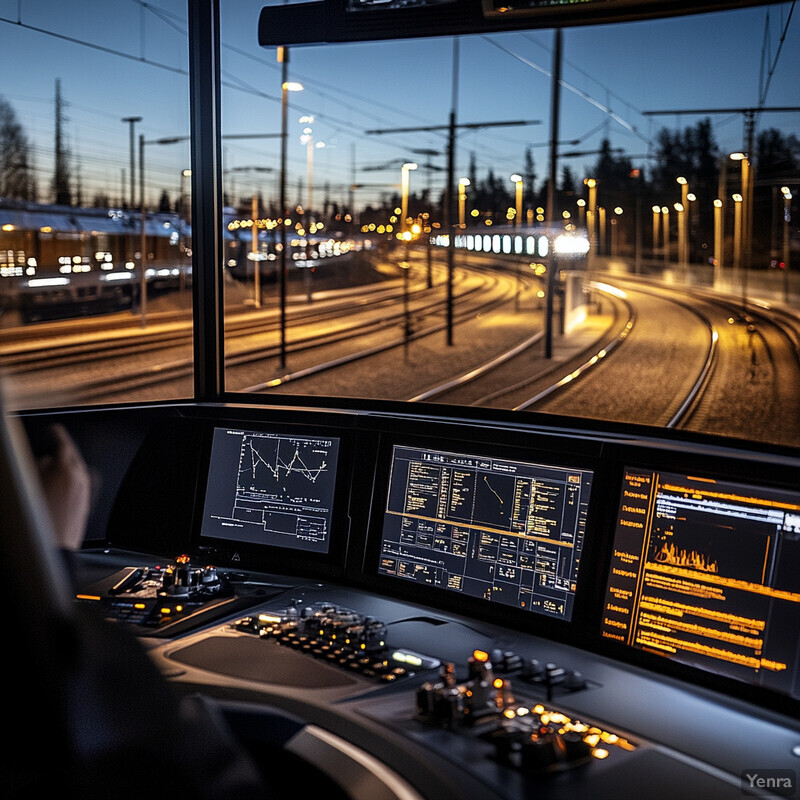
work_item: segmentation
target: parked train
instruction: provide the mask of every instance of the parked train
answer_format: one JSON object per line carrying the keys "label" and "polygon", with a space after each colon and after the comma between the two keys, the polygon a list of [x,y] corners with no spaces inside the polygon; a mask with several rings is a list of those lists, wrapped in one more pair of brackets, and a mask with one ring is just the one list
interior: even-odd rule
{"label": "parked train", "polygon": [[[148,213],[143,234],[141,211],[112,208],[86,208],[30,203],[17,203],[0,198],[0,309],[16,312],[23,323],[133,309],[141,292],[140,262],[143,245],[147,253],[145,278],[149,292],[184,288],[192,282],[192,224],[177,213]],[[234,280],[252,280],[254,262],[260,262],[263,280],[275,280],[280,242],[268,220],[258,220],[257,248],[252,246],[252,219],[243,219],[231,208],[224,213],[224,251],[223,266]],[[340,233],[323,232],[321,228],[315,235],[293,235],[287,239],[290,266],[316,267],[323,259],[342,256],[367,245],[363,240],[357,243]]]}
{"label": "parked train", "polygon": [[139,266],[143,242],[147,253],[147,283],[155,288],[177,285],[191,276],[191,227],[175,213],[148,213],[143,238],[141,213],[135,211],[107,208],[82,208],[54,205],[2,202],[0,206],[0,301],[4,310],[17,310],[23,322],[31,322],[94,313],[102,313],[130,308],[136,301],[141,279]]}

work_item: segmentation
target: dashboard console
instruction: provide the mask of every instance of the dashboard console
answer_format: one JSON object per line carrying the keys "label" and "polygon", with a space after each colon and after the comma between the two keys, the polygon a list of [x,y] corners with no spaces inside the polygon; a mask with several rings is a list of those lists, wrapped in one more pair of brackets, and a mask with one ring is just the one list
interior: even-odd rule
{"label": "dashboard console", "polygon": [[[373,410],[186,405],[159,408],[113,408],[91,412],[25,415],[31,433],[58,417],[81,443],[95,425],[119,431],[127,461],[90,450],[115,491],[113,500],[94,508],[93,536],[76,562],[77,597],[140,638],[163,673],[184,690],[213,695],[252,731],[254,721],[276,707],[370,755],[422,797],[632,796],[701,797],[777,796],[800,764],[800,460],[792,451],[756,451],[738,443],[644,430],[544,426],[534,417],[491,420]],[[769,778],[771,794],[745,776]]]}

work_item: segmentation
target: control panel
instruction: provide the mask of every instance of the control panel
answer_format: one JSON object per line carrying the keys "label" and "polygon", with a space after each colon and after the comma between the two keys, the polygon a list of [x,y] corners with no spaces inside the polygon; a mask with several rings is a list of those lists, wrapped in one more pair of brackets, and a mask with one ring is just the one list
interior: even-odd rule
{"label": "control panel", "polygon": [[[474,749],[478,759],[488,759],[523,776],[541,778],[636,749],[637,745],[628,737],[558,708],[553,700],[596,687],[578,671],[553,662],[524,657],[510,650],[474,650],[465,664],[458,665],[388,641],[391,625],[380,619],[332,602],[296,603],[240,617],[228,625],[228,629],[264,640],[263,660],[278,659],[283,647],[379,683],[406,687],[399,694],[395,691],[379,716],[387,723],[395,716],[406,718],[410,712],[418,725],[417,736],[446,732],[462,740],[461,748]],[[218,652],[214,659],[219,666],[222,658]],[[251,658],[257,651],[248,650]]]}
{"label": "control panel", "polygon": [[183,554],[169,563],[146,566],[129,566],[90,586],[76,595],[78,601],[98,603],[107,619],[152,630],[163,628],[198,612],[214,606],[226,605],[235,600],[236,594],[229,574],[209,565],[200,566],[193,564],[189,556]]}
{"label": "control panel", "polygon": [[331,603],[321,602],[301,608],[293,606],[241,618],[232,624],[236,630],[259,636],[263,640],[295,649],[314,657],[358,673],[362,676],[386,683],[411,676],[422,670],[434,669],[440,665],[438,660],[407,650],[388,647],[386,641],[386,624],[377,619]]}
{"label": "control panel", "polygon": [[[510,678],[502,676],[499,669],[495,669],[489,653],[478,650],[468,660],[466,678],[458,680],[454,663],[444,663],[438,679],[423,683],[416,691],[416,713],[418,718],[427,724],[491,743],[496,761],[527,774],[542,775],[560,772],[589,763],[594,759],[607,759],[614,747],[631,752],[636,746],[627,739],[606,729],[570,716],[542,703],[531,704],[516,698]],[[575,691],[586,686],[583,680],[568,679],[566,671],[554,664],[548,664],[541,670],[523,670],[521,660],[512,654],[495,653],[506,669],[516,669],[523,681],[540,681],[554,685],[568,681]]]}

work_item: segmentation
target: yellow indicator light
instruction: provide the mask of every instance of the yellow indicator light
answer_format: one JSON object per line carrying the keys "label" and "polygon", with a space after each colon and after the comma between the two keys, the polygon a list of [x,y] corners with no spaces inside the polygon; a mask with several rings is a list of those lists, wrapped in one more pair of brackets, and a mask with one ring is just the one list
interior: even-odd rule
{"label": "yellow indicator light", "polygon": [[183,606],[181,605],[179,605],[175,607],[175,611],[179,613],[183,611]]}
{"label": "yellow indicator light", "polygon": [[167,616],[171,614],[171,609],[168,607],[162,607],[160,611],[161,615]]}
{"label": "yellow indicator light", "polygon": [[601,737],[604,742],[609,744],[613,744],[617,743],[619,737],[616,734],[604,732]]}
{"label": "yellow indicator light", "polygon": [[599,743],[600,739],[599,734],[591,734],[584,737],[584,741],[592,747],[594,747]]}
{"label": "yellow indicator light", "polygon": [[83,600],[98,601],[101,599],[100,596],[81,594],[77,594],[75,599]]}
{"label": "yellow indicator light", "polygon": [[422,665],[422,659],[412,654],[401,651],[394,651],[391,656],[392,660],[402,663],[408,664],[412,666],[419,667]]}
{"label": "yellow indicator light", "polygon": [[550,714],[550,720],[555,723],[561,724],[570,722],[570,719],[564,715],[556,712]]}
{"label": "yellow indicator light", "polygon": [[596,758],[600,759],[604,759],[608,757],[609,751],[603,748],[596,748],[592,751],[592,755]]}
{"label": "yellow indicator light", "polygon": [[501,678],[496,678],[493,683],[494,688],[499,689],[503,687],[504,683],[504,682]]}
{"label": "yellow indicator light", "polygon": [[635,746],[626,740],[624,739],[618,739],[617,746],[629,751],[635,750]]}
{"label": "yellow indicator light", "polygon": [[509,719],[513,719],[516,715],[515,711],[512,709],[506,709],[502,712],[504,716]]}
{"label": "yellow indicator light", "polygon": [[534,713],[539,714],[543,714],[545,710],[544,706],[540,705],[542,704],[538,704],[532,709]]}
{"label": "yellow indicator light", "polygon": [[550,716],[548,713],[544,713],[542,714],[541,715],[541,722],[544,726],[545,725],[549,724],[550,720]]}
{"label": "yellow indicator light", "polygon": [[280,623],[280,616],[265,614],[261,613],[258,617],[259,622],[266,623]]}
{"label": "yellow indicator light", "polygon": [[589,729],[587,725],[583,723],[576,722],[573,726],[573,730],[580,733],[586,733]]}
{"label": "yellow indicator light", "polygon": [[489,661],[489,655],[487,652],[480,650],[475,650],[473,653],[473,657],[476,661],[485,662]]}
{"label": "yellow indicator light", "polygon": [[134,603],[134,608],[138,610],[144,610],[146,606],[145,605],[144,603],[136,603],[135,605]]}

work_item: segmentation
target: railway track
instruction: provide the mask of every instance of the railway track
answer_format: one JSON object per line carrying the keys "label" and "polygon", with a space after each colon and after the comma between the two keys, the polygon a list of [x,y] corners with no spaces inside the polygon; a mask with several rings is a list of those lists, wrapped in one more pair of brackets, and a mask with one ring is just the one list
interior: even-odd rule
{"label": "railway track", "polygon": [[[104,402],[167,383],[190,379],[193,373],[190,330],[141,332],[134,342],[109,340],[106,347],[68,341],[61,347],[51,347],[36,351],[27,364],[23,352],[5,353],[5,370],[23,376],[17,390],[24,398],[26,385],[31,396],[40,391],[37,385],[69,370],[86,370],[86,377],[71,376],[68,396],[72,402]],[[294,360],[304,354],[314,362],[314,352],[356,344],[351,360],[365,357],[372,348],[358,349],[357,342],[367,336],[380,335],[388,340],[382,347],[391,350],[406,340],[389,332],[401,329],[410,314],[417,329],[413,338],[420,338],[442,328],[445,304],[443,267],[435,265],[433,288],[419,270],[415,280],[408,283],[389,281],[361,290],[349,289],[334,293],[310,306],[292,308],[286,319],[287,341],[284,352]],[[280,324],[275,311],[269,313],[244,315],[226,320],[226,368],[234,381],[236,370],[251,364],[264,365],[277,360],[281,349],[278,339]],[[454,320],[456,324],[463,315],[491,309],[495,303],[493,292],[499,278],[490,270],[474,268],[466,271],[458,268],[454,274],[454,295],[460,309]],[[285,372],[277,380],[282,383],[292,379]],[[104,362],[110,365],[109,369],[98,368]],[[90,373],[98,371],[102,374],[94,378]]]}
{"label": "railway track", "polygon": [[[616,289],[608,283],[594,283],[594,290],[602,292],[614,308],[613,323],[590,346],[571,359],[555,366],[540,362],[521,379],[509,380],[503,373],[519,376],[518,352],[510,350],[481,367],[442,382],[408,399],[473,405],[579,415],[588,407],[597,406],[596,397],[611,394],[622,385],[628,401],[607,411],[609,418],[670,428],[694,429],[795,444],[800,443],[798,404],[800,393],[800,320],[786,310],[759,303],[742,305],[736,298],[728,298],[709,292],[654,286],[643,281],[616,281]],[[662,307],[658,319],[670,319],[666,306],[678,309],[685,320],[692,319],[692,328],[680,327],[681,335],[674,336],[665,322],[662,333],[661,356],[652,368],[668,391],[654,391],[654,381],[637,381],[631,378],[643,370],[638,349],[621,345],[633,340],[644,297],[649,299],[647,315],[652,317],[654,300]],[[494,387],[488,392],[476,392],[479,385]],[[654,396],[663,398],[661,404],[652,402]],[[653,330],[646,339],[653,340]]]}

